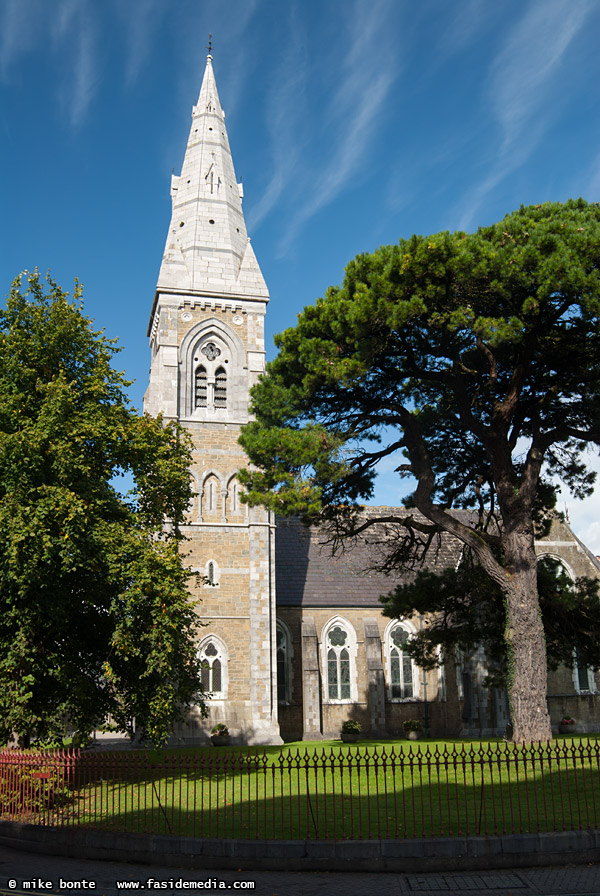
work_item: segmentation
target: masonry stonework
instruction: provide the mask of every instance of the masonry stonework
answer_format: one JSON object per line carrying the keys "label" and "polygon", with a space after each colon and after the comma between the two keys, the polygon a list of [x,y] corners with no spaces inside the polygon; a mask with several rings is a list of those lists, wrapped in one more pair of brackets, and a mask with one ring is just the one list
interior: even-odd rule
{"label": "masonry stonework", "polygon": [[275,622],[275,592],[273,552],[273,522],[267,511],[247,508],[242,502],[236,474],[248,462],[238,443],[241,425],[248,421],[249,390],[264,368],[264,321],[268,292],[247,235],[241,203],[242,191],[237,182],[209,55],[198,102],[193,110],[192,124],[180,176],[172,178],[173,211],[149,326],[152,357],[150,382],[145,399],[145,411],[180,421],[193,439],[193,463],[190,471],[195,493],[183,531],[187,539],[185,549],[190,566],[202,577],[200,586],[191,591],[204,627],[199,645],[219,660],[217,665],[206,664],[209,716],[205,722],[193,709],[188,722],[175,732],[176,738],[189,742],[207,742],[210,729],[216,722],[226,722],[234,739],[250,743],[279,743],[274,656]]}

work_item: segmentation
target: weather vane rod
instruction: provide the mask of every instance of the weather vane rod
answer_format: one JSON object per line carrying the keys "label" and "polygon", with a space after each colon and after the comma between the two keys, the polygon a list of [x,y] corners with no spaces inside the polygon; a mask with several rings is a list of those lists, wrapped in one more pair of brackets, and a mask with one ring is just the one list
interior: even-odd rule
{"label": "weather vane rod", "polygon": [[212,35],[213,34],[209,33],[208,46],[207,45],[208,54],[211,55],[212,53]]}

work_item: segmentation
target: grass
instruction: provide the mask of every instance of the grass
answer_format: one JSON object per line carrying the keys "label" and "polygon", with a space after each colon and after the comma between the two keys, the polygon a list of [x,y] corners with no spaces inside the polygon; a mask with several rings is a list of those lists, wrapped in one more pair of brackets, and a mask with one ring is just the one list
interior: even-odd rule
{"label": "grass", "polygon": [[595,739],[568,738],[555,740],[549,747],[519,747],[496,741],[363,741],[351,746],[335,741],[287,744],[283,747],[247,748],[229,747],[97,754],[84,752],[63,775],[65,798],[46,811],[45,822],[115,830],[210,838],[221,837],[292,839],[348,839],[429,837],[600,828],[600,743]]}

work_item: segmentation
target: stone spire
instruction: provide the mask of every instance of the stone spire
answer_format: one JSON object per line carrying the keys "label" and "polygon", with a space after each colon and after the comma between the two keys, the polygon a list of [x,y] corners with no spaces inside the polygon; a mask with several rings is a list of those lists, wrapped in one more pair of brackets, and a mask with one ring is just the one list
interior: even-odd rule
{"label": "stone spire", "polygon": [[171,177],[172,217],[157,285],[157,293],[182,293],[209,296],[227,296],[245,298],[268,299],[268,291],[248,238],[242,210],[242,187],[237,182],[225,124],[225,116],[220,104],[212,64],[212,56],[208,54],[206,68],[197,105],[193,108],[191,128],[180,176]]}

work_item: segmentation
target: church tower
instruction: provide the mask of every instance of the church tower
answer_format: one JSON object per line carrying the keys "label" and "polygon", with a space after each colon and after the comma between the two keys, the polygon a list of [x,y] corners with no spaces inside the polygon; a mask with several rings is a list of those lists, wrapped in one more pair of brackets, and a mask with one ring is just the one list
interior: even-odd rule
{"label": "church tower", "polygon": [[193,108],[191,128],[180,176],[171,177],[172,215],[149,325],[152,364],[144,405],[146,413],[179,420],[193,438],[194,452],[191,474],[196,495],[184,530],[189,564],[205,578],[198,592],[200,620],[208,625],[200,631],[199,653],[203,660],[203,689],[210,694],[208,721],[204,723],[196,711],[175,735],[188,742],[203,742],[214,723],[225,722],[234,738],[247,743],[280,743],[277,712],[275,640],[274,522],[262,508],[252,509],[241,503],[236,472],[249,463],[238,442],[241,425],[249,420],[249,390],[265,367],[264,320],[269,294],[248,237],[242,209],[242,186],[237,183],[222,110],[209,54],[197,105]]}

